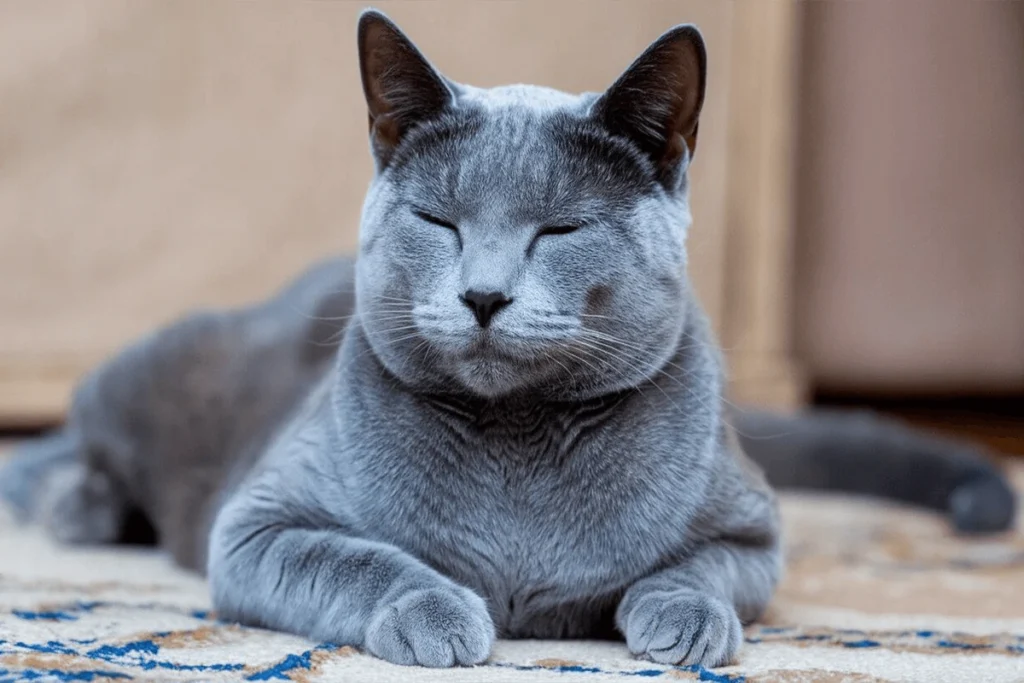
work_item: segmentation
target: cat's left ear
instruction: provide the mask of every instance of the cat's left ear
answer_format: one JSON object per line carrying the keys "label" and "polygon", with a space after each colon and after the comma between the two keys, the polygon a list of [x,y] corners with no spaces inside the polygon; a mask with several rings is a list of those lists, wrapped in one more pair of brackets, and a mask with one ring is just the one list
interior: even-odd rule
{"label": "cat's left ear", "polygon": [[375,154],[383,165],[408,131],[418,124],[437,116],[452,103],[454,95],[447,83],[404,33],[383,13],[371,9],[363,12],[359,19],[357,37],[362,84],[368,109],[370,132]]}
{"label": "cat's left ear", "polygon": [[675,177],[674,171],[683,158],[692,158],[696,147],[699,116],[704,102],[707,58],[704,41],[698,29],[692,25],[681,25],[671,29],[650,45],[597,101],[592,110],[595,117],[609,132],[629,138],[649,157],[663,178]]}

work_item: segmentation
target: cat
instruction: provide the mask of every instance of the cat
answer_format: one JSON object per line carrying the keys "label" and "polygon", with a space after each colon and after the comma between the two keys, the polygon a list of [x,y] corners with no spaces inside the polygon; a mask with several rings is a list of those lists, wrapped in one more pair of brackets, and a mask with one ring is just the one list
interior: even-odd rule
{"label": "cat", "polygon": [[928,437],[868,415],[815,412],[790,417],[742,411],[723,403],[723,361],[687,278],[688,168],[696,148],[707,61],[703,38],[692,25],[675,26],[650,45],[604,93],[575,96],[531,85],[480,90],[443,77],[388,17],[371,9],[359,17],[358,48],[376,172],[364,205],[358,258],[321,262],[267,302],[234,311],[202,311],[131,345],[79,383],[65,427],[22,448],[0,478],[2,493],[23,518],[40,520],[64,542],[123,541],[131,519],[141,517],[179,564],[208,574],[215,610],[224,619],[359,647],[392,663],[440,667],[483,662],[495,637],[624,637],[630,651],[659,663],[717,666],[734,660],[742,639],[741,624],[756,619],[768,604],[782,569],[777,504],[759,464],[773,483],[884,495],[948,512],[959,530],[984,531],[1006,528],[1014,516],[1014,493],[995,468],[972,447]]}

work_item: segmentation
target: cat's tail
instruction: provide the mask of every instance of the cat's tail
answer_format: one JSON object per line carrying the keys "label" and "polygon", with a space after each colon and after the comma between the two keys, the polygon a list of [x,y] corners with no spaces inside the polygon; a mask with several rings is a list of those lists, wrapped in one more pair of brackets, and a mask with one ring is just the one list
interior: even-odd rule
{"label": "cat's tail", "polygon": [[0,462],[0,498],[21,522],[33,521],[37,519],[44,497],[44,489],[49,479],[58,471],[71,466],[76,462],[78,441],[69,431],[61,429],[39,438],[26,441],[20,444],[7,462]]}
{"label": "cat's tail", "polygon": [[809,410],[792,416],[754,411],[738,411],[731,416],[745,452],[764,469],[770,482],[777,487],[839,491],[879,496],[944,512],[958,531],[970,533],[1000,531],[1012,527],[1015,518],[1016,496],[1008,481],[977,446],[922,433],[871,413],[833,410]]}

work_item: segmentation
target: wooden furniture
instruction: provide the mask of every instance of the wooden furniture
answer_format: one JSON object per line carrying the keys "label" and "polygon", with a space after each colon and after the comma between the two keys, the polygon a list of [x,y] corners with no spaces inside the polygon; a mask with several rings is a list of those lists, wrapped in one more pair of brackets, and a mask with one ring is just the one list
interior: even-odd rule
{"label": "wooden furniture", "polygon": [[792,352],[792,263],[794,242],[792,158],[793,154],[797,37],[797,3],[787,0],[735,3],[732,23],[729,86],[728,176],[724,185],[725,218],[725,261],[720,268],[718,285],[724,296],[718,310],[723,345],[729,354],[732,396],[738,401],[774,407],[794,407],[805,401],[806,381]]}
{"label": "wooden furniture", "polygon": [[[355,57],[355,20],[363,2],[109,0],[0,3],[0,274],[0,427],[47,423],[60,419],[75,379],[122,344],[196,306],[234,305],[264,296],[318,257],[355,248],[362,196],[370,175],[365,116]],[[533,82],[575,91],[604,89],[650,41],[675,23],[693,21],[703,29],[710,48],[710,85],[693,172],[694,225],[690,239],[693,276],[733,362],[734,396],[782,405],[799,401],[801,384],[789,356],[788,324],[790,231],[789,182],[792,4],[789,0],[732,3],[715,0],[578,0],[506,2],[387,0],[377,3],[403,26],[438,66],[453,78],[484,86],[510,82]]]}

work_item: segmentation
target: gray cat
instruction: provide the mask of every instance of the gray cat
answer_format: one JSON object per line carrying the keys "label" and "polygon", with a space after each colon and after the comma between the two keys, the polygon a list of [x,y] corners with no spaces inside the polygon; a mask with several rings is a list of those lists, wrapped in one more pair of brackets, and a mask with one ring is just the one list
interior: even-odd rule
{"label": "gray cat", "polygon": [[742,625],[762,614],[780,574],[779,522],[773,495],[745,447],[777,483],[878,493],[948,511],[961,530],[1004,529],[1013,517],[1014,495],[1000,475],[970,448],[925,437],[869,417],[835,414],[782,417],[724,410],[721,357],[686,278],[687,170],[696,145],[706,72],[705,46],[696,28],[680,25],[656,40],[605,93],[576,96],[528,85],[479,90],[444,79],[388,18],[370,10],[359,19],[358,44],[376,173],[364,207],[359,260],[321,263],[268,303],[237,311],[198,313],[128,348],[81,383],[64,429],[24,448],[2,476],[6,496],[24,516],[42,519],[57,537],[74,542],[116,542],[138,512],[181,565],[208,572],[215,607],[222,618],[357,646],[394,663],[434,666],[468,665],[485,660],[495,637],[624,637],[630,651],[658,662],[717,666],[735,658]]}

